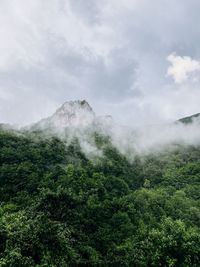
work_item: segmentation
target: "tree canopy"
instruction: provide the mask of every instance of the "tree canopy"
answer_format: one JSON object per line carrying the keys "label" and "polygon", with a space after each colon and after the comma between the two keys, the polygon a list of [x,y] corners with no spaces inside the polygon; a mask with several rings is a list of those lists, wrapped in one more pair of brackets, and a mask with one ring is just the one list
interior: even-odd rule
{"label": "tree canopy", "polygon": [[198,267],[200,263],[200,147],[187,146],[180,146],[173,150],[156,153],[143,156],[138,156],[131,162],[114,147],[108,139],[95,135],[96,145],[102,150],[103,154],[99,160],[88,159],[81,149],[78,139],[74,139],[66,145],[65,141],[54,136],[46,137],[28,134],[18,134],[1,130],[0,135],[0,267],[51,267],[82,266],[122,267],[135,266],[139,267],[152,266],[189,266]]}

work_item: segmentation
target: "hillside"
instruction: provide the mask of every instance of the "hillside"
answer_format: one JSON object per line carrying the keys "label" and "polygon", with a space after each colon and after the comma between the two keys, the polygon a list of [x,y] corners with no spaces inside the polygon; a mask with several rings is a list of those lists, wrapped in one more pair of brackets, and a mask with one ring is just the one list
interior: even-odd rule
{"label": "hillside", "polygon": [[195,120],[199,120],[200,118],[200,113],[198,113],[196,114],[182,118],[177,121],[187,124],[191,123]]}
{"label": "hillside", "polygon": [[[31,130],[12,132],[8,129],[0,129],[0,266],[46,267],[85,266],[122,266],[199,266],[200,258],[200,145],[179,144],[173,149],[166,149],[146,154],[137,154],[131,160],[114,146],[111,137],[95,130],[88,133],[90,141],[100,153],[91,158],[86,154],[79,138],[66,135],[63,137],[54,133],[45,135],[44,127],[41,132],[38,127]],[[73,119],[65,121],[64,127],[71,128],[75,119],[77,123],[76,110]],[[91,115],[92,110],[87,109]]]}

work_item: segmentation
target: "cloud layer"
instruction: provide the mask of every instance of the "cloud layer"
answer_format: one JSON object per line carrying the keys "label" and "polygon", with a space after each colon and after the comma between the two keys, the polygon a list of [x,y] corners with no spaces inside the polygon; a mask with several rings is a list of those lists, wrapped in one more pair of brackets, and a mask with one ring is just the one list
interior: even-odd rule
{"label": "cloud layer", "polygon": [[162,1],[133,0],[104,0],[100,1],[94,0],[64,0],[15,0],[11,1],[1,0],[0,6],[0,121],[13,123],[26,124],[37,120],[54,112],[57,107],[67,100],[80,99],[87,99],[98,115],[108,113],[123,123],[136,125],[141,124],[149,124],[172,120],[190,114],[200,112],[199,104],[200,94],[199,67],[200,51],[199,45],[200,35],[198,25],[200,21],[199,14],[200,4],[199,0],[167,0]]}

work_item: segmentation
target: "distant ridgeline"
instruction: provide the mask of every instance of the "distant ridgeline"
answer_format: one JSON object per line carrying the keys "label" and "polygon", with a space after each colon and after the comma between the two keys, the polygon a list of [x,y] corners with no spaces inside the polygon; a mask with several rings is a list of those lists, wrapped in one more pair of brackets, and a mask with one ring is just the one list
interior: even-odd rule
{"label": "distant ridgeline", "polygon": [[[115,267],[134,266],[138,267],[153,266],[191,266],[198,267],[200,262],[200,146],[181,145],[172,150],[163,150],[159,152],[145,155],[136,155],[131,161],[114,146],[109,136],[104,133],[103,128],[112,125],[113,121],[110,116],[100,117],[96,116],[86,101],[66,102],[53,116],[43,120],[32,126],[16,131],[5,125],[0,125],[0,266],[21,267],[77,267],[90,266]],[[68,135],[64,138],[54,132],[45,135],[49,128],[72,128],[77,131],[84,127],[92,146],[87,145],[75,135]],[[94,157],[88,157],[84,152],[83,148],[90,152],[92,148],[96,147],[97,152]],[[188,123],[199,114],[180,120],[180,122]]]}
{"label": "distant ridgeline", "polygon": [[197,119],[200,120],[200,113],[196,113],[198,114],[195,114],[191,116],[186,117],[178,120],[180,122],[187,124],[191,123],[195,120]]}

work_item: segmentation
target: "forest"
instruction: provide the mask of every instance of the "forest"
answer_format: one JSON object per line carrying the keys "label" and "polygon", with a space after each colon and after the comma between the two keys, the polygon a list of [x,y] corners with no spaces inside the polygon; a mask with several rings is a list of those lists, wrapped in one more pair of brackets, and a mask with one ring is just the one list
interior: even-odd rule
{"label": "forest", "polygon": [[88,158],[82,150],[77,137],[67,144],[64,139],[54,136],[44,136],[40,133],[20,133],[1,129],[0,134],[0,267],[82,267],[91,266],[114,267],[179,266],[184,267],[189,266],[200,267],[200,146],[180,145],[146,155],[136,155],[132,161],[118,151],[112,144],[110,139],[97,133],[93,136],[96,145],[102,152],[102,156],[98,158]]}

